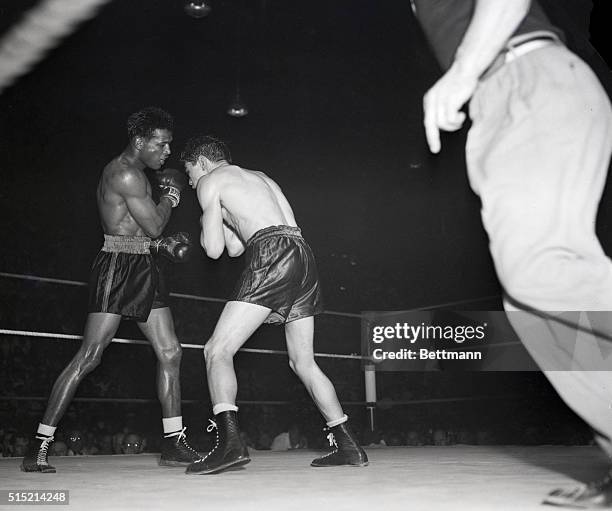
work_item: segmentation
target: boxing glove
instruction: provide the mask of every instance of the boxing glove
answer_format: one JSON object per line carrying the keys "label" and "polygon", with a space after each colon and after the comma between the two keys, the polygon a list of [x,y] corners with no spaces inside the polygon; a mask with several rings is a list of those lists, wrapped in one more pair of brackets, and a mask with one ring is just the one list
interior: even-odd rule
{"label": "boxing glove", "polygon": [[161,255],[173,262],[185,262],[189,259],[191,250],[191,241],[188,233],[180,232],[170,236],[156,239],[151,242],[150,249],[151,253],[157,255]]}
{"label": "boxing glove", "polygon": [[177,207],[180,201],[181,192],[185,185],[185,178],[182,172],[176,169],[170,168],[155,173],[155,179],[161,191],[161,198],[165,197],[169,199],[173,208]]}

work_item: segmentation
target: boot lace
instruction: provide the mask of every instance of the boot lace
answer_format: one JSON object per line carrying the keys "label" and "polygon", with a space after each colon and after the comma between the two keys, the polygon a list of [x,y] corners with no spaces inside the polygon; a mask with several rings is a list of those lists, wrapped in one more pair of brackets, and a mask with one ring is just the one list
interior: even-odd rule
{"label": "boot lace", "polygon": [[36,436],[36,440],[37,439],[42,441],[41,445],[39,448],[37,456],[37,464],[40,465],[45,465],[45,466],[49,465],[48,460],[48,450],[49,446],[54,439],[53,435],[50,437]]}
{"label": "boot lace", "polygon": [[335,447],[337,451],[338,447],[337,442],[336,442],[334,434],[331,432],[329,433],[328,433],[327,437],[330,447]]}
{"label": "boot lace", "polygon": [[199,456],[199,455],[196,450],[191,447],[187,442],[186,439],[186,435],[185,433],[186,427],[183,427],[181,431],[178,434],[177,442],[177,446],[181,446],[183,449],[188,451]]}
{"label": "boot lace", "polygon": [[203,459],[204,460],[205,460],[218,448],[219,444],[219,433],[217,424],[213,419],[209,419],[209,424],[206,429],[207,432],[210,433],[214,430],[216,430],[216,437],[215,444],[211,451],[210,450]]}
{"label": "boot lace", "polygon": [[334,448],[334,449],[320,458],[318,459],[323,459],[336,454],[338,451],[338,447],[334,434],[326,428],[324,431],[329,431],[329,432],[326,437],[329,443],[329,446]]}

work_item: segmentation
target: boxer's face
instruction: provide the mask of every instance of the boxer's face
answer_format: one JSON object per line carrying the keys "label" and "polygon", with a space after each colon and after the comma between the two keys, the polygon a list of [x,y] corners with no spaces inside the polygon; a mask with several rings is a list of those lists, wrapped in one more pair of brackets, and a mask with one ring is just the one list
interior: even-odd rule
{"label": "boxer's face", "polygon": [[140,139],[138,147],[141,161],[149,168],[156,170],[161,168],[170,154],[171,154],[170,145],[172,141],[172,133],[165,129],[156,129],[153,134],[153,136],[147,139],[144,138]]}
{"label": "boxer's face", "polygon": [[195,164],[187,161],[184,162],[185,171],[189,178],[189,185],[194,189],[196,188],[198,180],[201,175],[202,171],[200,163],[197,160]]}

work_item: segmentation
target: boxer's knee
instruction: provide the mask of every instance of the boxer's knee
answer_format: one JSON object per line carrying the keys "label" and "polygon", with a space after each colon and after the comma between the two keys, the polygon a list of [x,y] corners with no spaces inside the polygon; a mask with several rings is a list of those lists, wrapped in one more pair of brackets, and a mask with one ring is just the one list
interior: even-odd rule
{"label": "boxer's knee", "polygon": [[317,367],[314,358],[305,356],[300,357],[293,357],[289,359],[289,365],[291,369],[298,377],[309,373]]}
{"label": "boxer's knee", "polygon": [[165,366],[179,366],[181,362],[182,358],[182,349],[178,341],[171,346],[163,348],[159,352],[158,359],[160,363]]}
{"label": "boxer's knee", "polygon": [[73,370],[80,375],[86,375],[98,367],[101,362],[104,349],[100,346],[96,346],[94,347],[90,347],[84,350],[79,351],[73,360],[71,365]]}
{"label": "boxer's knee", "polygon": [[225,343],[213,337],[206,344],[203,350],[205,359],[207,366],[220,362],[226,362],[232,360],[236,352]]}

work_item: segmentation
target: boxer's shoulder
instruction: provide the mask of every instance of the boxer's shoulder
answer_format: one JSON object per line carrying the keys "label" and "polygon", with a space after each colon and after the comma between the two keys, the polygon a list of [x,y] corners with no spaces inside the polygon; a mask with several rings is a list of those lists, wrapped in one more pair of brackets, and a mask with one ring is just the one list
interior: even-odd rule
{"label": "boxer's shoulder", "polygon": [[146,176],[142,170],[118,162],[108,168],[107,179],[111,188],[121,194],[140,194],[147,191],[150,186]]}

